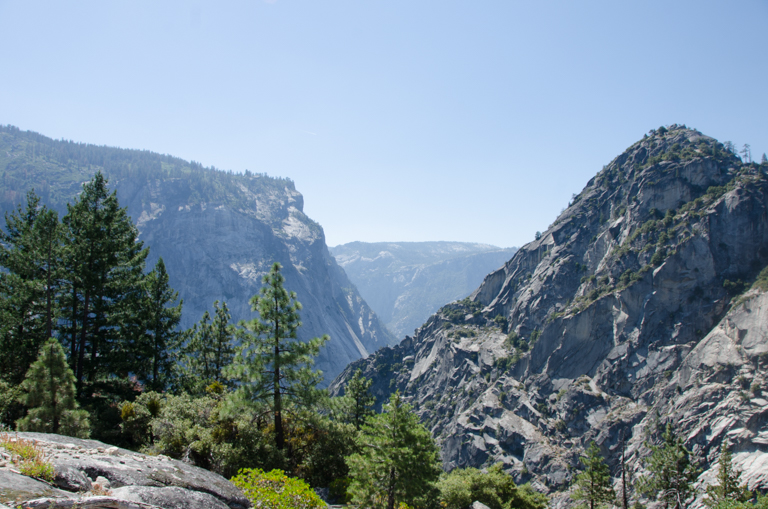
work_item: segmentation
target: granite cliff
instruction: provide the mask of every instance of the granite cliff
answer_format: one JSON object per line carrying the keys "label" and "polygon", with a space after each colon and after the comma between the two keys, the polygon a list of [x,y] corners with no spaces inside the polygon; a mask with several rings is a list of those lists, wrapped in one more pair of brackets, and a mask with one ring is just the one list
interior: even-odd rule
{"label": "granite cliff", "polygon": [[726,442],[734,451],[734,462],[752,489],[768,490],[768,402],[761,394],[766,387],[768,288],[768,262],[768,166],[743,163],[719,142],[683,125],[654,130],[604,167],[539,239],[522,247],[502,268],[489,274],[469,298],[444,306],[410,337],[348,367],[332,384],[332,392],[341,393],[346,379],[358,368],[375,381],[373,388],[380,402],[396,389],[408,397],[441,446],[444,468],[490,465],[499,462],[520,481],[532,481],[537,488],[552,495],[555,506],[572,504],[566,492],[580,466],[579,456],[593,439],[617,473],[622,436],[626,438],[627,464],[636,477],[643,474],[648,441],[658,440],[660,426],[671,422],[704,467],[699,483],[712,481],[721,443]]}
{"label": "granite cliff", "polygon": [[282,264],[287,288],[294,291],[303,306],[300,340],[329,333],[331,338],[317,360],[316,367],[324,371],[327,383],[348,364],[395,340],[368,306],[329,253],[322,228],[303,213],[303,199],[291,180],[250,173],[235,174],[147,151],[126,150],[53,140],[32,132],[23,132],[9,126],[0,126],[0,170],[2,177],[0,208],[7,211],[23,201],[26,191],[33,187],[46,204],[64,213],[68,202],[80,192],[82,184],[99,169],[106,175],[120,202],[138,226],[140,237],[150,249],[148,268],[162,255],[173,286],[184,302],[181,326],[188,327],[198,321],[205,310],[211,311],[213,300],[227,301],[234,321],[253,318],[248,300],[261,289],[261,279],[275,260]]}
{"label": "granite cliff", "polygon": [[482,282],[485,275],[503,265],[515,253],[515,248],[504,249],[484,244],[453,242],[379,242],[375,243],[354,242],[329,248],[332,254],[366,301],[395,336],[401,338],[411,333],[444,304],[466,297]]}

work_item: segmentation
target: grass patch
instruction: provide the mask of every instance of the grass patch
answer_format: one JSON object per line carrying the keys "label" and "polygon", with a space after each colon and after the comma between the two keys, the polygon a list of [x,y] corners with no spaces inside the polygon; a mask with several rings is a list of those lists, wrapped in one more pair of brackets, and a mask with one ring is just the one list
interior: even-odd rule
{"label": "grass patch", "polygon": [[12,437],[9,433],[0,435],[0,446],[8,451],[11,455],[11,461],[16,468],[24,475],[44,480],[48,482],[53,482],[55,476],[55,472],[51,463],[45,460],[45,456],[42,447],[38,445],[36,441],[23,439],[17,436]]}

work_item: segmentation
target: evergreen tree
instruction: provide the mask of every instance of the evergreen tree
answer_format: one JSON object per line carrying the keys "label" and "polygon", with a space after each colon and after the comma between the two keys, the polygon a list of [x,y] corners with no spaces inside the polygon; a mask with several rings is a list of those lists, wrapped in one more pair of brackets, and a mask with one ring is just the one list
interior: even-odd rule
{"label": "evergreen tree", "polygon": [[356,442],[361,452],[351,455],[349,461],[351,482],[349,490],[353,497],[353,503],[362,507],[394,509],[401,501],[413,507],[424,505],[431,496],[436,496],[435,485],[441,471],[437,447],[428,430],[421,424],[409,405],[404,402],[397,391],[384,407],[384,412],[371,418],[362,428]]}
{"label": "evergreen tree", "polygon": [[181,333],[177,330],[181,317],[183,300],[173,307],[169,307],[178,299],[178,293],[169,286],[169,278],[162,258],[158,259],[156,266],[145,278],[145,296],[142,302],[145,322],[144,344],[141,349],[144,357],[148,362],[149,366],[137,367],[137,371],[153,390],[164,390],[174,378],[176,360],[175,356],[181,345]]}
{"label": "evergreen tree", "polygon": [[214,303],[214,315],[211,327],[212,336],[214,348],[213,365],[213,380],[226,385],[230,382],[224,375],[224,369],[232,363],[235,354],[234,341],[236,334],[236,329],[234,325],[229,323],[231,318],[226,302],[222,302],[220,307],[218,299]]}
{"label": "evergreen tree", "polygon": [[61,331],[64,339],[69,342],[70,356],[79,392],[85,379],[92,382],[101,377],[117,374],[124,377],[133,367],[130,363],[132,348],[129,331],[142,321],[137,314],[140,308],[139,301],[143,293],[142,282],[145,261],[148,251],[138,239],[138,231],[129,218],[124,208],[120,208],[115,192],[109,193],[106,180],[100,172],[83,186],[83,191],[74,204],[67,206],[68,211],[63,220],[65,227],[65,260],[68,277],[68,285],[62,299],[62,314],[66,321]]}
{"label": "evergreen tree", "polygon": [[740,485],[739,480],[741,472],[734,469],[732,463],[732,454],[724,441],[721,447],[717,479],[719,484],[707,486],[706,491],[708,498],[704,498],[704,503],[709,507],[714,507],[723,502],[733,501],[738,502],[746,502],[752,497],[752,493],[748,489],[746,485]]}
{"label": "evergreen tree", "polygon": [[275,445],[279,451],[285,448],[285,434],[282,415],[285,403],[291,400],[301,404],[309,404],[322,374],[310,368],[324,343],[330,339],[327,335],[305,342],[297,340],[297,331],[301,324],[298,313],[301,308],[294,292],[288,292],[284,287],[284,277],[280,271],[282,267],[279,263],[274,263],[270,271],[263,279],[264,287],[250,301],[252,308],[260,316],[248,322],[240,322],[247,332],[242,335],[242,344],[235,357],[229,375],[240,382],[236,397],[246,403],[267,402],[274,421]]}
{"label": "evergreen tree", "polygon": [[214,380],[214,358],[213,335],[210,313],[206,310],[198,323],[194,324],[192,328],[186,332],[187,340],[183,350],[185,384],[188,391],[201,396],[204,392],[204,388]]}
{"label": "evergreen tree", "polygon": [[183,350],[186,385],[190,391],[196,394],[203,394],[205,388],[215,381],[225,385],[231,385],[231,380],[225,375],[224,371],[233,361],[235,353],[234,343],[237,333],[235,326],[229,323],[231,316],[225,302],[220,304],[218,300],[214,302],[214,317],[212,321],[209,312],[205,311],[200,321],[187,332],[187,342]]}
{"label": "evergreen tree", "polygon": [[652,453],[646,462],[650,474],[639,481],[638,490],[647,496],[662,500],[665,508],[684,509],[695,494],[693,485],[700,472],[697,466],[691,462],[690,453],[685,447],[681,438],[675,435],[671,425],[667,423],[666,430],[662,436],[663,444],[651,447]]}
{"label": "evergreen tree", "polygon": [[4,379],[14,385],[21,383],[28,368],[34,360],[41,345],[52,335],[56,314],[56,295],[60,283],[61,229],[56,212],[47,209],[39,204],[39,199],[33,190],[27,194],[26,210],[19,206],[15,212],[6,215],[6,232],[0,232],[0,265],[6,270],[0,271],[0,379]]}
{"label": "evergreen tree", "polygon": [[572,496],[575,500],[582,500],[586,502],[590,509],[594,509],[604,503],[613,502],[615,495],[612,485],[612,481],[609,469],[605,463],[599,448],[593,440],[586,452],[586,456],[579,458],[586,469],[576,476],[577,489]]}
{"label": "evergreen tree", "polygon": [[22,385],[22,390],[26,393],[23,397],[23,402],[29,409],[27,416],[17,421],[17,426],[20,431],[33,431],[55,433],[84,438],[89,436],[88,412],[79,409],[75,397],[75,381],[73,373],[66,360],[64,350],[56,339],[50,338],[43,346],[37,359],[30,368]]}
{"label": "evergreen tree", "polygon": [[361,369],[357,369],[345,388],[346,410],[346,421],[354,425],[358,431],[361,427],[370,416],[374,415],[373,406],[375,402],[375,398],[370,394],[370,388],[372,384],[372,380],[363,377]]}

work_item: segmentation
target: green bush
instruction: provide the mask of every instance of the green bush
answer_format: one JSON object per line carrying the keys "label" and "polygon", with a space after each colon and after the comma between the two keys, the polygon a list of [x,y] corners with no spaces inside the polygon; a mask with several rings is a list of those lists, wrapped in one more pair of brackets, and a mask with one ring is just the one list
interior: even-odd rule
{"label": "green bush", "polygon": [[437,486],[440,492],[440,505],[446,509],[464,509],[468,507],[475,501],[479,501],[492,509],[544,509],[547,505],[547,497],[537,492],[527,484],[520,486],[516,486],[511,476],[503,472],[501,464],[496,464],[485,473],[475,468],[457,469],[447,474],[443,474]]}
{"label": "green bush", "polygon": [[260,469],[241,469],[237,475],[231,479],[232,483],[242,490],[244,494],[254,506],[263,509],[325,509],[326,505],[310,487],[304,481],[286,476],[284,472],[276,469],[266,473]]}

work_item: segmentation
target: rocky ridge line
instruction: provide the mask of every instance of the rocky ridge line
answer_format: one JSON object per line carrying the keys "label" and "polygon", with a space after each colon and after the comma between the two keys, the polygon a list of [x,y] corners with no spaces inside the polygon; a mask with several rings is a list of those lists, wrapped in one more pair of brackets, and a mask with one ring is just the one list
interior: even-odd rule
{"label": "rocky ridge line", "polygon": [[712,478],[721,442],[727,441],[751,488],[768,489],[764,471],[768,456],[768,403],[759,395],[765,386],[764,365],[768,336],[762,323],[768,310],[768,297],[758,289],[737,297],[768,261],[768,180],[765,166],[745,165],[714,139],[680,125],[654,132],[625,151],[596,175],[541,238],[521,248],[503,268],[489,275],[468,300],[447,305],[399,345],[350,365],[331,386],[333,393],[342,393],[344,381],[359,367],[371,378],[379,401],[398,389],[411,400],[441,446],[444,467],[487,466],[500,461],[518,482],[532,481],[539,490],[552,494],[554,505],[570,505],[567,489],[580,467],[579,455],[595,439],[613,470],[617,471],[621,436],[626,437],[629,465],[636,476],[643,475],[642,459],[650,452],[644,442],[658,438],[659,425],[671,421],[703,464],[702,484]]}

